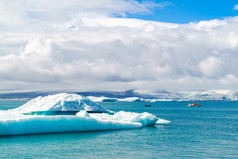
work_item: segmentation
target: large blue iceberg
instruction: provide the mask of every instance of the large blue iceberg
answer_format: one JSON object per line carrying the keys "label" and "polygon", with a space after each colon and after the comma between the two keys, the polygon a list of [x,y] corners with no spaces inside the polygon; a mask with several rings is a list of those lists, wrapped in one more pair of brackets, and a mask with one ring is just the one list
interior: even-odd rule
{"label": "large blue iceberg", "polygon": [[5,135],[16,135],[25,134],[46,133],[69,132],[89,131],[108,130],[124,129],[141,128],[148,126],[159,124],[166,124],[170,122],[166,120],[160,119],[153,115],[148,113],[136,113],[120,111],[115,113],[93,102],[86,98],[79,95],[73,94],[62,93],[60,94],[52,95],[44,97],[38,97],[17,108],[6,111],[0,111],[0,136]]}

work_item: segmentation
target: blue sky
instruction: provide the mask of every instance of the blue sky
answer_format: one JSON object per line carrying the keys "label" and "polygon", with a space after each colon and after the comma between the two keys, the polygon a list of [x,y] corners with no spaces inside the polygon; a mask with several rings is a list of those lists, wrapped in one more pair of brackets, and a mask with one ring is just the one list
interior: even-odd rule
{"label": "blue sky", "polygon": [[[129,17],[147,20],[175,23],[180,23],[180,24],[199,21],[205,20],[218,19],[222,19],[226,17],[238,16],[238,11],[234,9],[234,6],[238,4],[238,0],[169,0],[170,5],[166,7],[161,9],[159,8],[155,8],[153,9],[151,14],[137,15],[130,15]],[[156,0],[155,0],[151,2],[159,3],[164,1]]]}
{"label": "blue sky", "polygon": [[88,1],[82,0],[24,0],[18,1],[0,0],[0,91],[14,90],[18,91],[35,90],[62,90],[66,89],[81,90],[126,90],[131,89],[154,90],[160,89],[179,90],[234,89],[238,89],[238,71],[237,67],[238,59],[238,1],[193,0],[149,1],[123,0],[92,0]]}

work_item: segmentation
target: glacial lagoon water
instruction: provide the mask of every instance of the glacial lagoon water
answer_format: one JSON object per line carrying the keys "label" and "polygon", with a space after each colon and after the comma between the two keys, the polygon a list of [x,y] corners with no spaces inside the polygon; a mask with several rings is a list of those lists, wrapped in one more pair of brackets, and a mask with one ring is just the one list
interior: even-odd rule
{"label": "glacial lagoon water", "polygon": [[[0,137],[0,158],[103,158],[142,158],[152,159],[159,158],[230,158],[238,159],[238,102],[229,102],[205,101],[201,103],[203,107],[188,107],[189,102],[159,102],[151,103],[152,107],[145,107],[145,102],[118,102],[98,103],[101,105],[113,111],[124,111],[141,113],[146,112],[153,114],[160,118],[172,121],[169,125],[160,125],[138,129],[87,132],[69,133],[43,134],[32,135],[10,136]],[[0,110],[5,110],[15,108],[27,102],[23,100],[0,100]]]}

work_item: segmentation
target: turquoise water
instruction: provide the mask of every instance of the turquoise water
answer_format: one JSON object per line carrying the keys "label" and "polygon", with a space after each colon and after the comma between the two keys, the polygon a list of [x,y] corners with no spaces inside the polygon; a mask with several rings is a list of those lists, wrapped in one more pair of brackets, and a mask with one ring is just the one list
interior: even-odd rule
{"label": "turquoise water", "polygon": [[[149,112],[161,118],[172,121],[171,125],[148,127],[141,129],[137,129],[114,131],[85,132],[75,133],[47,134],[0,137],[0,158],[104,158],[153,158],[234,158],[238,158],[238,102],[200,102],[203,107],[187,107],[188,102],[160,102],[152,103],[152,107],[144,107],[145,103],[140,103],[117,102],[113,103],[99,103],[103,106],[114,111],[119,111],[121,110],[133,112]],[[17,107],[25,103],[26,101],[7,101],[0,100],[0,109],[5,110]]]}

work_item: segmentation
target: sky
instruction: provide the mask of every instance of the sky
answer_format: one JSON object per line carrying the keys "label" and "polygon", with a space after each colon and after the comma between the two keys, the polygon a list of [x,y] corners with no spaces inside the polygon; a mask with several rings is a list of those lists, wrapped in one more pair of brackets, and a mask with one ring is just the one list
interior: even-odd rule
{"label": "sky", "polygon": [[[198,22],[203,20],[222,19],[228,17],[229,17],[237,16],[237,10],[238,8],[233,8],[237,5],[238,1],[236,0],[182,0],[170,0],[162,3],[167,4],[163,9],[161,9],[155,8],[151,10],[153,14],[136,15],[136,14],[130,16],[132,17],[140,19],[157,21],[164,22],[177,23],[182,24],[192,22]],[[157,0],[156,0],[152,2],[159,3],[163,1]]]}
{"label": "sky", "polygon": [[33,0],[10,1],[6,0],[0,0],[0,92],[10,91],[47,90],[109,91],[134,89],[145,90],[156,90],[160,89],[173,90],[200,90],[223,89],[238,89],[238,0],[217,1],[213,0],[176,0],[161,1],[157,0],[152,1],[134,0],[92,0],[88,1],[78,0],[43,0],[39,1]]}

